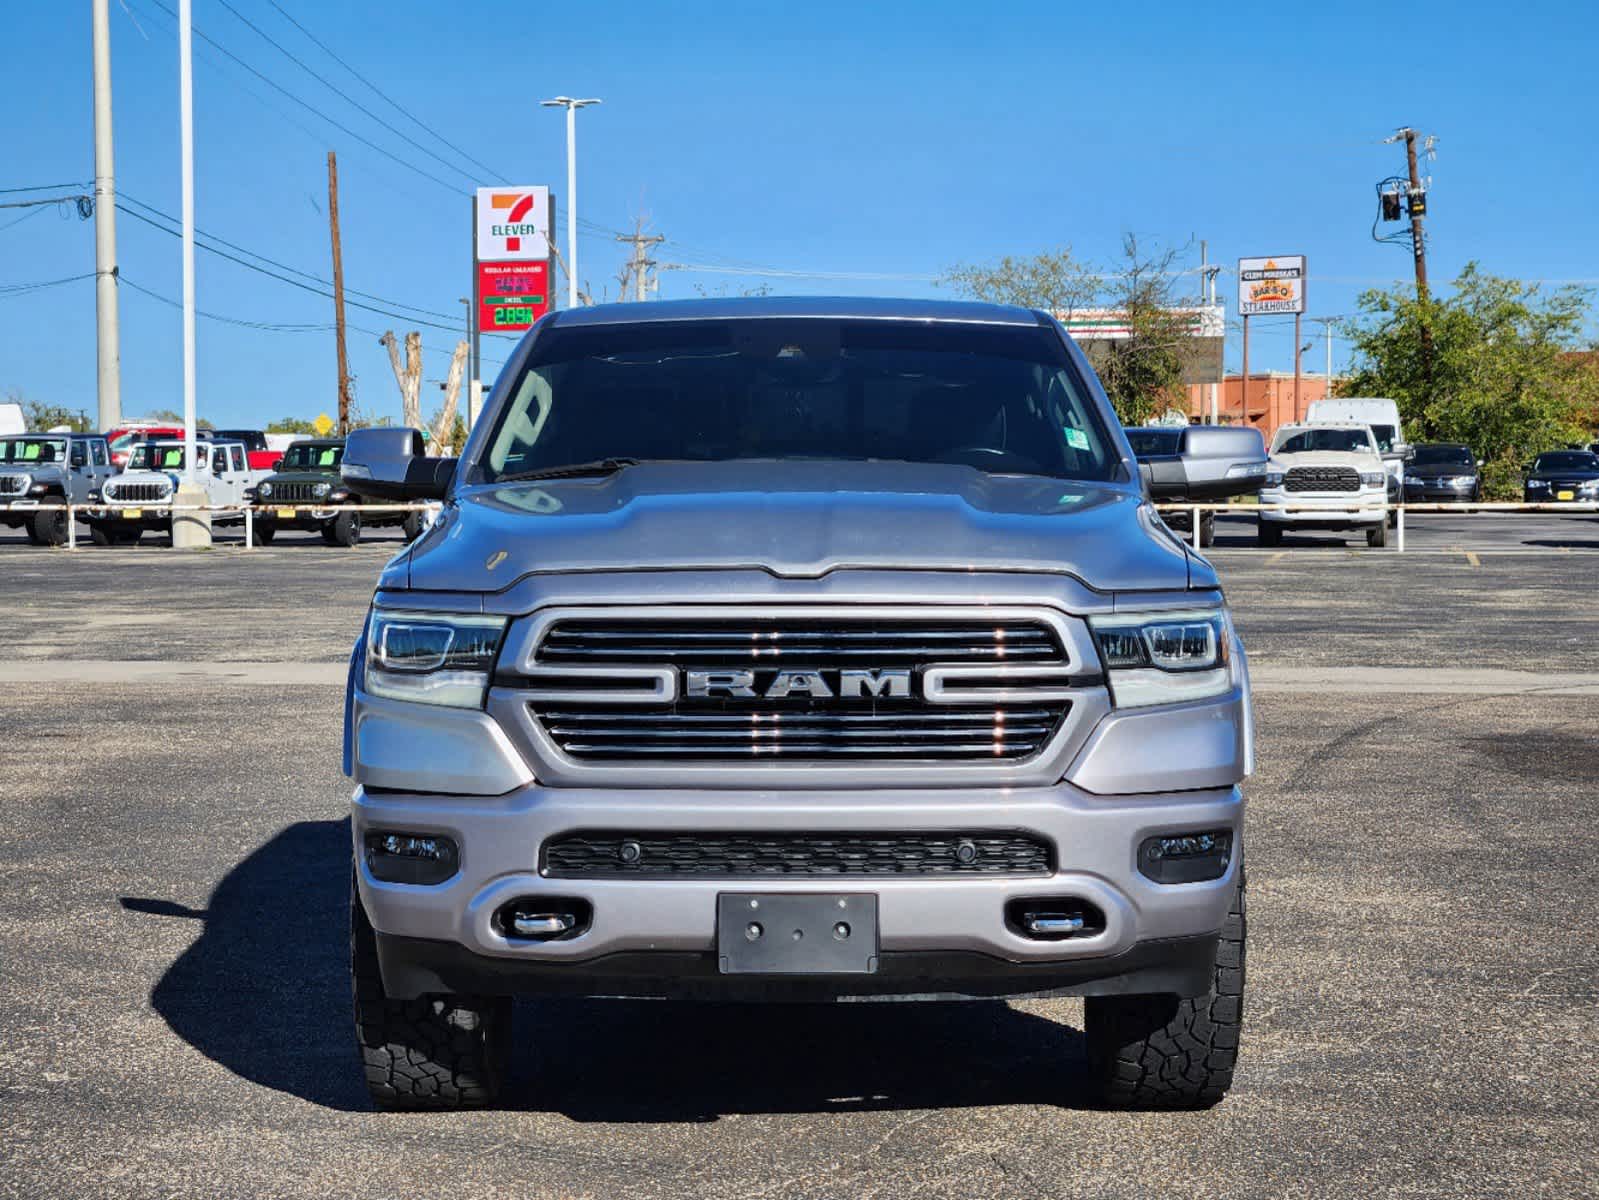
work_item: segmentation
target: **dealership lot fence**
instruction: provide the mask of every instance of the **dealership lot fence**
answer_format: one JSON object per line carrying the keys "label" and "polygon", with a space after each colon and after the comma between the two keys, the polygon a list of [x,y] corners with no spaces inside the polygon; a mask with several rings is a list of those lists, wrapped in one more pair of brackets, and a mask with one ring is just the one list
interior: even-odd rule
{"label": "dealership lot fence", "polygon": [[[254,523],[256,512],[276,513],[290,509],[308,513],[354,509],[364,513],[437,513],[441,505],[431,502],[319,505],[314,503],[233,505],[68,504],[42,503],[11,512],[68,511],[66,549],[78,549],[75,517],[84,512],[113,512],[127,508],[166,513],[205,513],[224,516],[243,516],[244,549],[254,549]],[[1491,514],[1496,513],[1541,513],[1570,516],[1599,514],[1599,501],[1563,501],[1543,503],[1496,502],[1383,504],[1356,509],[1332,510],[1342,512],[1382,512],[1395,514],[1395,552],[1405,552],[1405,518],[1407,513]],[[1200,504],[1168,503],[1155,505],[1163,513],[1187,513],[1192,521],[1191,539],[1196,550],[1201,548],[1202,514],[1257,514],[1261,512],[1324,514],[1330,510],[1326,506],[1244,503],[1229,502]]]}

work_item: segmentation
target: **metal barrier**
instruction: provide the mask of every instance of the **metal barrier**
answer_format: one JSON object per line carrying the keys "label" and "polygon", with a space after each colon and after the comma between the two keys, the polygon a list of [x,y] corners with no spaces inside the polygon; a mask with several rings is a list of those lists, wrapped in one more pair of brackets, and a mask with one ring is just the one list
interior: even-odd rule
{"label": "metal barrier", "polygon": [[[1191,539],[1195,549],[1201,549],[1202,513],[1258,513],[1262,511],[1293,513],[1376,511],[1396,513],[1395,551],[1404,552],[1406,512],[1483,513],[1545,513],[1568,516],[1599,513],[1599,501],[1559,501],[1543,503],[1503,502],[1386,504],[1334,510],[1324,505],[1267,505],[1235,502],[1198,504],[1170,503],[1155,505],[1160,512],[1188,512],[1193,524]],[[254,514],[259,511],[327,512],[350,508],[363,513],[394,512],[419,512],[436,514],[441,505],[435,502],[377,503],[354,505],[319,505],[315,503],[233,505],[70,504],[42,503],[11,512],[65,511],[70,515],[67,524],[67,549],[77,549],[75,514],[83,512],[102,512],[126,509],[147,509],[164,513],[202,512],[243,515],[244,549],[254,549]]]}
{"label": "metal barrier", "polygon": [[115,512],[127,509],[146,510],[159,516],[176,513],[205,512],[215,514],[243,514],[243,549],[255,549],[254,534],[254,516],[257,511],[335,512],[341,509],[354,509],[363,513],[392,512],[411,512],[436,513],[441,506],[436,502],[380,503],[353,505],[319,505],[314,503],[189,505],[138,503],[116,504],[103,502],[94,504],[38,503],[11,512],[68,512],[66,549],[77,550],[76,514],[91,512]]}
{"label": "metal barrier", "polygon": [[1306,505],[1243,503],[1234,502],[1205,504],[1156,504],[1158,511],[1190,512],[1192,522],[1191,541],[1196,550],[1202,549],[1201,513],[1256,513],[1268,511],[1285,513],[1369,512],[1381,510],[1385,522],[1389,512],[1395,513],[1395,551],[1403,554],[1405,547],[1405,516],[1407,512],[1451,512],[1462,513],[1507,512],[1543,512],[1566,515],[1599,513],[1599,501],[1557,501],[1545,503],[1504,502],[1445,502],[1390,504],[1357,506],[1344,509],[1326,505]]}

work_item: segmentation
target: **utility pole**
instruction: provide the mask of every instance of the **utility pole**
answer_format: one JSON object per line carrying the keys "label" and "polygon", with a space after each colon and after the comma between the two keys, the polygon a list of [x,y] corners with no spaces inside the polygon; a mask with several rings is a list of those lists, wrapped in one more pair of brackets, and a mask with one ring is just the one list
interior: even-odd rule
{"label": "utility pole", "polygon": [[337,365],[338,433],[342,438],[349,433],[350,408],[349,379],[347,359],[341,241],[338,205],[338,178],[335,152],[330,150],[327,156],[329,199],[329,211],[333,274]]}
{"label": "utility pole", "polygon": [[577,109],[602,103],[599,99],[575,99],[564,95],[551,100],[541,101],[542,107],[564,107],[566,111],[567,137],[567,222],[568,248],[566,264],[568,279],[568,308],[576,308],[579,302],[578,287],[576,154],[575,144],[576,130],[575,116]]}
{"label": "utility pole", "polygon": [[1313,323],[1318,323],[1324,325],[1325,357],[1325,381],[1324,398],[1331,398],[1333,387],[1333,328],[1339,318],[1333,317],[1310,318]]}
{"label": "utility pole", "polygon": [[1425,193],[1419,174],[1416,146],[1417,133],[1414,129],[1406,127],[1399,131],[1405,140],[1410,190],[1408,196],[1417,291],[1418,299],[1425,303],[1429,297],[1422,218],[1426,212]]}
{"label": "utility pole", "polygon": [[631,235],[616,235],[616,241],[633,244],[633,254],[624,278],[631,277],[635,301],[644,301],[652,287],[649,278],[649,271],[658,265],[654,260],[648,257],[648,248],[664,242],[664,235],[643,235],[643,217],[638,217],[635,223],[635,232]]}
{"label": "utility pole", "polygon": [[94,0],[92,13],[95,229],[96,237],[96,292],[98,429],[109,430],[121,424],[119,327],[116,238],[110,42],[108,0]]}

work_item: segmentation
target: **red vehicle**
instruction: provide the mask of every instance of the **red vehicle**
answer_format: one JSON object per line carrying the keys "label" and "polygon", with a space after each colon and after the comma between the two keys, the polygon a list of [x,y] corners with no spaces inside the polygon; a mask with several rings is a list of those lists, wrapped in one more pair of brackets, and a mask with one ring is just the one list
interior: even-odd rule
{"label": "red vehicle", "polygon": [[139,442],[152,438],[183,437],[184,430],[180,427],[149,422],[129,421],[115,428],[105,431],[104,435],[107,440],[113,465],[119,471],[125,468],[133,446]]}
{"label": "red vehicle", "polygon": [[275,471],[285,452],[269,448],[264,431],[259,430],[237,429],[217,430],[207,430],[203,435],[218,439],[243,442],[246,449],[249,467],[253,470]]}

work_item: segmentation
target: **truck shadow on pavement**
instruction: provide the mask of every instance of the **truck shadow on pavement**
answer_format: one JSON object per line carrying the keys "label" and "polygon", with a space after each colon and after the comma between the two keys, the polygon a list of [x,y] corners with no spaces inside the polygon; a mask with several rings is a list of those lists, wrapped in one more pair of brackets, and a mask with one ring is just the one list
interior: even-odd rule
{"label": "truck shadow on pavement", "polygon": [[[600,1122],[710,1122],[725,1114],[918,1109],[1027,1103],[1084,1104],[1082,1037],[1075,1028],[996,1002],[813,1005],[697,1004],[661,1001],[562,1001],[521,1002],[515,1016],[516,1057],[503,1106]],[[174,1032],[206,1056],[246,1080],[330,1108],[355,1112],[369,1108],[355,1047],[347,963],[348,821],[290,825],[227,872],[203,911],[158,898],[122,897],[123,909],[150,919],[203,921],[201,934],[161,976],[150,1003]]]}

